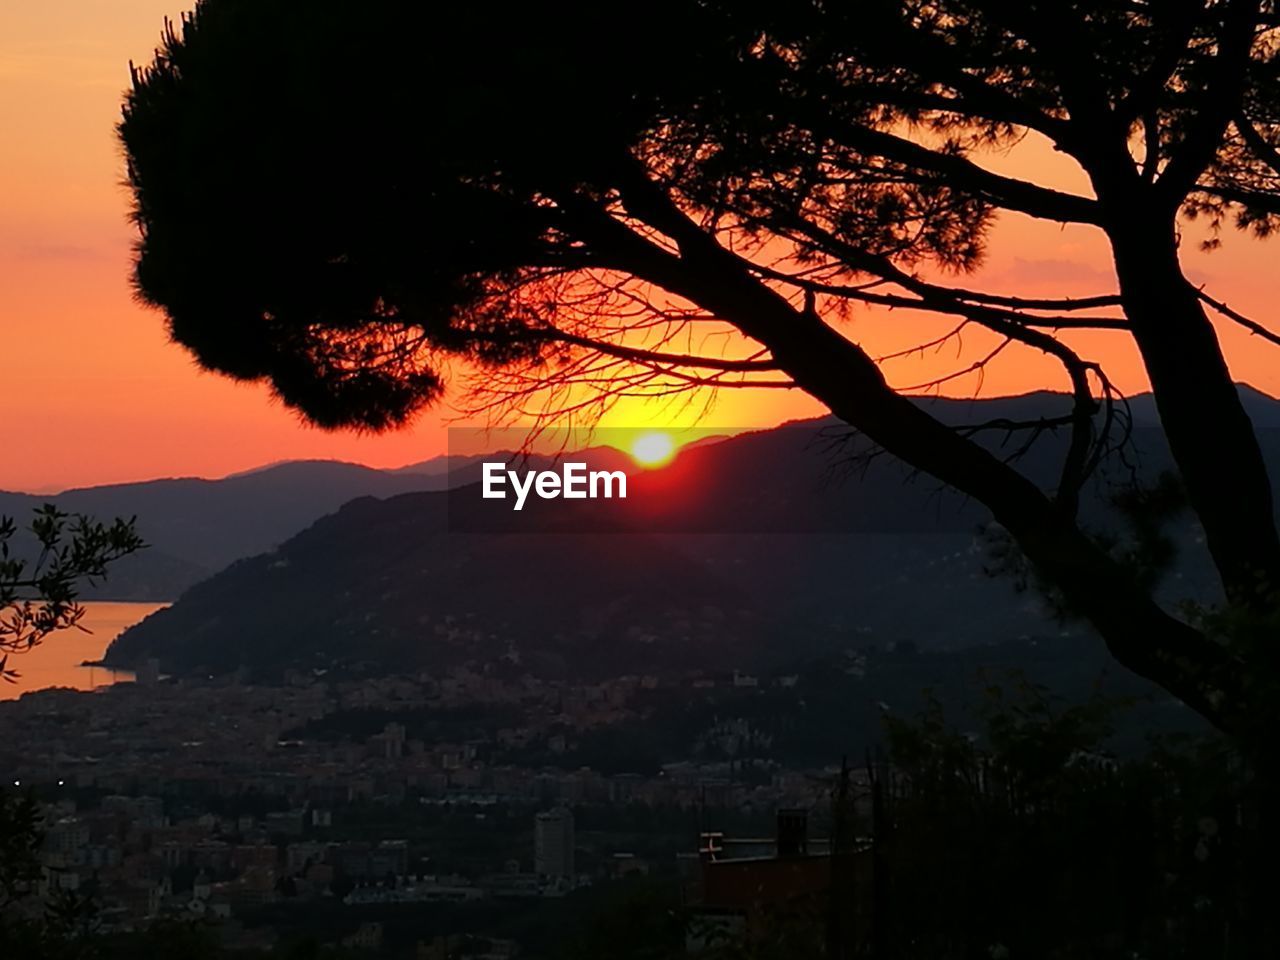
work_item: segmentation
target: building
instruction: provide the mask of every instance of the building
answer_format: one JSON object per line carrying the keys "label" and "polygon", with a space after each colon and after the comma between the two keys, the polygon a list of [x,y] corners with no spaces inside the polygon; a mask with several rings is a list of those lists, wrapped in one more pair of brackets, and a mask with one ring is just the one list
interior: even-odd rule
{"label": "building", "polygon": [[351,949],[363,951],[376,951],[381,949],[383,942],[383,924],[376,922],[363,922],[355,932],[343,938],[342,945]]}
{"label": "building", "polygon": [[693,955],[727,942],[751,943],[789,925],[804,926],[827,939],[831,951],[830,906],[833,897],[853,908],[837,911],[847,915],[846,927],[838,932],[840,946],[829,955],[845,956],[856,940],[856,929],[865,929],[863,899],[870,889],[870,855],[864,841],[855,841],[849,851],[833,854],[831,840],[809,838],[806,811],[790,809],[778,811],[776,836],[769,838],[736,839],[717,833],[702,833],[698,854],[680,857],[684,886],[684,901],[692,917],[685,947]]}
{"label": "building", "polygon": [[333,864],[339,873],[348,878],[358,881],[377,881],[392,877],[402,877],[408,873],[408,845],[406,840],[384,840],[375,843],[366,841],[350,841],[335,845],[330,849]]}
{"label": "building", "polygon": [[538,814],[535,820],[535,873],[541,877],[571,880],[575,877],[575,833],[573,815],[569,809],[562,807]]}
{"label": "building", "polygon": [[63,817],[46,828],[43,841],[44,852],[51,861],[63,866],[80,863],[82,853],[89,844],[91,835],[88,822],[76,817]]}

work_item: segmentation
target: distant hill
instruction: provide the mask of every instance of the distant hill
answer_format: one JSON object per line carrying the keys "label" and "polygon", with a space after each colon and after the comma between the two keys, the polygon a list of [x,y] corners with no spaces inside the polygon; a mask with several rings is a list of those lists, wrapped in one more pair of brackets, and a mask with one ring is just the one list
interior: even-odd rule
{"label": "distant hill", "polygon": [[419,664],[425,667],[473,659],[496,661],[506,657],[514,667],[553,672],[612,670],[620,645],[632,649],[636,667],[669,668],[720,645],[727,659],[755,655],[730,649],[735,645],[758,647],[762,637],[752,606],[739,590],[694,562],[671,552],[658,538],[635,535],[619,551],[620,538],[572,535],[449,535],[445,493],[424,493],[353,501],[270,553],[242,561],[190,589],[174,607],[148,618],[113,644],[108,659],[121,664],[157,654],[168,669],[228,670],[243,664],[268,667],[290,663],[328,667],[333,661]]}
{"label": "distant hill", "polygon": [[[938,650],[1074,630],[1047,617],[1037,596],[989,574],[990,548],[979,531],[989,521],[987,510],[884,456],[862,463],[863,443],[834,420],[797,423],[690,448],[665,470],[633,474],[627,501],[533,501],[522,515],[494,511],[459,472],[454,488],[356,500],[266,554],[239,561],[121,636],[107,658],[123,665],[156,655],[167,670],[374,662],[388,667],[429,669],[472,659],[542,672],[611,675],[713,666],[753,668],[810,652],[903,641]],[[1152,478],[1171,463],[1153,412],[1139,397],[1133,404],[1136,427],[1124,460],[1112,461],[1087,491],[1083,515],[1094,528],[1114,527],[1108,495],[1132,470]],[[982,401],[921,400],[938,417],[953,424],[1050,416],[1065,409],[1065,397],[1044,393]],[[1213,572],[1196,554],[1197,527],[1186,517],[1172,525],[1187,554],[1166,586],[1170,597],[1214,598]],[[1023,470],[1050,484],[1066,437],[1047,434],[1019,461]],[[1280,403],[1255,392],[1246,396],[1259,425],[1280,423]],[[1263,443],[1280,477],[1280,449],[1264,428]],[[1001,433],[983,434],[991,448],[1012,452]]]}
{"label": "distant hill", "polygon": [[[136,516],[138,528],[150,547],[114,566],[108,581],[83,592],[90,599],[166,601],[178,598],[187,588],[236,561],[272,549],[347,502],[360,497],[393,497],[406,492],[446,489],[451,484],[471,482],[479,476],[475,458],[440,458],[399,470],[380,470],[340,461],[286,461],[219,479],[175,478],[74,489],[54,495],[35,495],[0,491],[0,515],[13,516],[22,525],[36,506],[50,502],[71,513],[83,513],[99,519]],[[622,455],[611,451],[592,454],[600,458]]]}
{"label": "distant hill", "polygon": [[443,487],[444,479],[413,475],[399,476],[354,464],[329,461],[288,462],[218,480],[176,478],[69,490],[54,496],[0,492],[0,513],[23,521],[35,506],[51,501],[68,512],[88,514],[100,519],[136,516],[140,532],[150,545],[149,549],[119,563],[109,582],[88,595],[106,598],[161,601],[175,599],[186,588],[240,558],[270,549],[355,497],[370,495],[386,497],[410,491]]}

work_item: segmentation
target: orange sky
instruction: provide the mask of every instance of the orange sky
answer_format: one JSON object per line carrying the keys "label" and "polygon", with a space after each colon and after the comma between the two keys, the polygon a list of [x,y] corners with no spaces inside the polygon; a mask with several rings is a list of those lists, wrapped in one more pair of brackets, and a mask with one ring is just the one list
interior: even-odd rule
{"label": "orange sky", "polygon": [[[443,412],[429,414],[410,430],[378,437],[329,434],[301,425],[291,412],[270,401],[265,388],[240,385],[198,371],[185,353],[167,342],[161,317],[133,303],[127,281],[131,238],[120,154],[112,135],[129,62],[147,58],[166,15],[177,16],[183,5],[164,0],[51,0],[0,5],[0,197],[0,318],[4,333],[0,378],[6,422],[18,428],[0,465],[0,489],[48,491],[79,485],[178,475],[218,476],[274,460],[307,457],[341,458],[385,467],[426,458],[444,449]],[[1092,231],[1007,218],[996,231],[982,281],[995,290],[1062,295],[1106,292],[1112,288],[1104,248]],[[1267,323],[1275,320],[1275,240],[1268,244],[1228,236],[1222,251],[1186,255],[1191,275],[1221,299]],[[801,394],[726,392],[704,425],[733,427],[764,425],[823,411]],[[853,321],[849,333],[876,355],[928,338],[943,326],[920,316],[867,312]],[[1235,377],[1280,395],[1280,355],[1233,328],[1223,330]],[[995,395],[1063,384],[1054,365],[1021,353],[988,370],[980,391]],[[1097,333],[1072,341],[1088,356],[1102,360],[1121,389],[1141,390],[1144,379],[1125,340]],[[1065,159],[1034,145],[991,164],[1027,176],[1047,173],[1063,186],[1080,188]],[[897,362],[887,372],[899,386],[922,382],[957,364],[951,347],[943,355]],[[671,416],[662,408],[634,404],[611,415],[606,426],[635,426]],[[948,393],[972,394],[980,385],[973,378],[953,384]],[[981,341],[969,337],[965,348],[976,353]]]}

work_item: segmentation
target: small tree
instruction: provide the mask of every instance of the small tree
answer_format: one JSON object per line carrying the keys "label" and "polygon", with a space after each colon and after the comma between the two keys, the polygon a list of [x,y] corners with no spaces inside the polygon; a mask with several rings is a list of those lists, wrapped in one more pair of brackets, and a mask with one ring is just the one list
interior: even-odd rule
{"label": "small tree", "polygon": [[12,518],[0,516],[0,679],[16,683],[19,675],[9,661],[12,654],[27,652],[58,630],[78,628],[86,610],[77,600],[80,581],[104,578],[111,563],[145,547],[132,522],[118,519],[107,525],[82,516],[71,516],[50,504],[36,510],[30,529],[36,545],[35,558],[20,556],[13,541],[19,529]]}
{"label": "small tree", "polygon": [[[104,578],[111,563],[144,547],[131,519],[104,524],[82,516],[71,516],[50,504],[36,510],[30,529],[36,548],[35,558],[22,556],[14,542],[19,529],[12,518],[0,516],[0,679],[16,684],[20,673],[10,665],[11,655],[29,651],[57,631],[77,627],[86,610],[76,601],[80,580]],[[0,954],[51,959],[95,956],[84,938],[92,932],[92,910],[89,901],[76,892],[56,892],[41,904],[37,896],[43,871],[39,855],[43,837],[39,807],[31,797],[6,790],[0,791]]]}

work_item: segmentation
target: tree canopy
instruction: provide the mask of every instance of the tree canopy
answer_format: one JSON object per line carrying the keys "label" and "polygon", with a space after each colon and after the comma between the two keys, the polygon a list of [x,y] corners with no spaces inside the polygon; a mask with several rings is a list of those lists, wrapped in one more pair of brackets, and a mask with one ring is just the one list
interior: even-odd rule
{"label": "tree canopy", "polygon": [[[985,503],[1045,579],[1102,633],[1115,655],[1235,734],[1254,739],[1274,717],[1280,542],[1261,448],[1234,386],[1208,311],[1280,344],[1280,336],[1188,282],[1179,257],[1184,217],[1265,237],[1280,224],[1280,16],[1270,0],[930,0],[777,3],[668,0],[627,10],[565,0],[536,5],[467,4],[448,15],[401,0],[318,0],[303,7],[277,0],[202,0],[135,75],[120,128],[140,231],[136,287],[204,366],[242,379],[262,380],[317,424],[379,429],[403,423],[442,395],[446,366],[455,358],[478,370],[476,406],[573,412],[627,395],[664,395],[699,387],[803,389],[887,451]],[[943,315],[996,335],[997,349],[1035,350],[1058,361],[1071,403],[1053,423],[1001,424],[1001,429],[1063,428],[1071,437],[1056,486],[1044,491],[975,440],[985,426],[946,427],[888,384],[875,359],[842,329],[841,316],[858,303]],[[1131,337],[1143,360],[1179,474],[1225,589],[1222,612],[1193,622],[1160,607],[1141,578],[1082,530],[1075,515],[1082,484],[1123,438],[1123,410],[1103,368],[1061,337],[1073,329],[1107,329]],[[1115,287],[1087,297],[1026,298],[953,281],[979,264],[993,223],[1007,212],[1100,230],[1114,255]],[[1082,170],[1090,190],[1077,193],[995,171],[989,152],[1040,137]],[[706,333],[727,327],[742,335],[733,349]]]}
{"label": "tree canopy", "polygon": [[111,564],[146,547],[134,528],[134,520],[116,519],[107,524],[82,515],[70,516],[49,503],[35,510],[30,526],[30,543],[17,542],[18,525],[11,517],[0,517],[0,680],[16,683],[19,674],[10,662],[10,654],[27,652],[58,631],[78,627],[86,609],[76,600],[81,582],[105,579]]}

